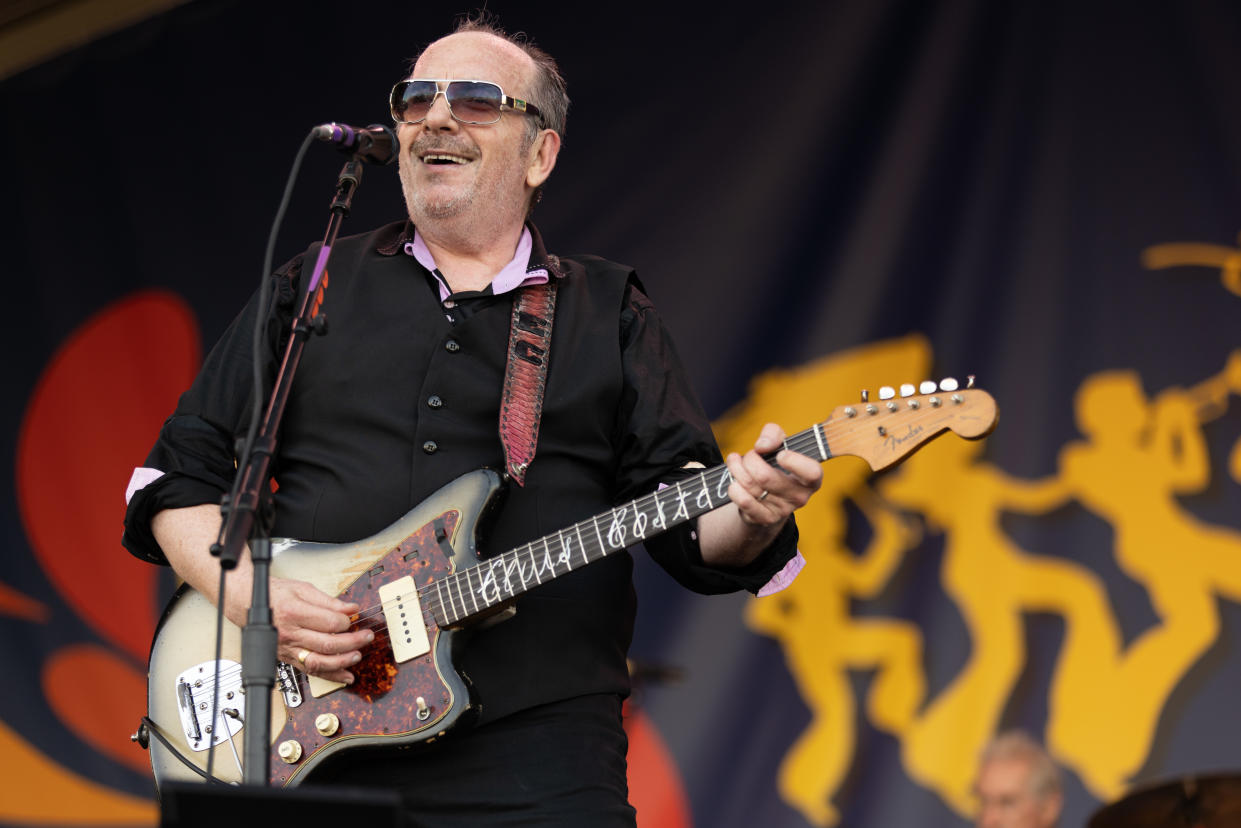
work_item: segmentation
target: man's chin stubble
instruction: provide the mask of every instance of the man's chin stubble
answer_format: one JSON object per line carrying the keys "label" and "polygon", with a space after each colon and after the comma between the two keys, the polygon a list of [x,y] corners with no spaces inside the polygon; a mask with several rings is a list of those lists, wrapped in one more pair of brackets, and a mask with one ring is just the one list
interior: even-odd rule
{"label": "man's chin stubble", "polygon": [[472,195],[468,193],[461,193],[453,197],[441,198],[428,197],[424,192],[412,191],[405,187],[405,198],[407,209],[412,217],[420,216],[435,219],[443,219],[456,217],[468,209],[472,201]]}

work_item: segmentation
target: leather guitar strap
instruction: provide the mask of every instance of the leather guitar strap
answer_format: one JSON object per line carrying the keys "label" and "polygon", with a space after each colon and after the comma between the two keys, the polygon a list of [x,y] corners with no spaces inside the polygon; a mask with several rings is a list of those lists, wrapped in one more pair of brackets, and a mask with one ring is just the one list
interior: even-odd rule
{"label": "leather guitar strap", "polygon": [[507,363],[500,412],[499,430],[508,474],[518,485],[524,485],[525,474],[535,454],[547,375],[557,287],[553,279],[548,282],[521,288],[513,307]]}

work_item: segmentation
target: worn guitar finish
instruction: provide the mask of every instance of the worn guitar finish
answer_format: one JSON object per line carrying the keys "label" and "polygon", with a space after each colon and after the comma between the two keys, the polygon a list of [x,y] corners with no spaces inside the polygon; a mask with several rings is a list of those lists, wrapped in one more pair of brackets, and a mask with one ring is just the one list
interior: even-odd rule
{"label": "worn guitar finish", "polygon": [[[272,576],[303,580],[362,607],[353,628],[370,627],[377,640],[363,651],[363,661],[351,668],[356,682],[315,699],[307,675],[282,664],[272,700],[271,784],[296,785],[310,770],[346,747],[430,740],[450,726],[469,709],[468,689],[452,666],[453,636],[460,634],[435,616],[425,600],[420,613],[433,647],[430,653],[398,665],[394,661],[384,616],[375,612],[378,588],[384,583],[409,574],[420,589],[478,561],[474,547],[475,524],[501,486],[496,473],[484,469],[455,480],[383,532],[354,544],[338,545],[284,541],[273,542]],[[209,724],[213,674],[215,609],[199,592],[183,586],[167,607],[151,649],[148,694],[149,716],[163,735],[200,770],[206,771],[208,737],[201,726],[196,744],[181,712],[191,692],[192,705]],[[225,620],[222,660],[219,707],[226,710],[240,699],[240,629]],[[156,739],[149,748],[156,782],[199,779]],[[239,727],[230,741],[217,745],[213,774],[223,781],[240,782],[243,775],[232,750],[241,756],[242,734]],[[300,760],[290,765],[279,757],[279,745],[295,739],[303,749]],[[329,712],[340,721],[338,733],[328,738],[317,731],[316,719]],[[201,686],[182,689],[179,674],[196,665],[204,668],[194,674]],[[429,714],[419,720],[416,698],[424,698]],[[218,730],[228,721],[222,716]]]}
{"label": "worn guitar finish", "polygon": [[[295,786],[326,761],[354,748],[407,747],[441,737],[470,710],[469,691],[454,665],[464,626],[500,611],[530,589],[723,505],[731,479],[726,466],[720,466],[489,559],[479,560],[474,542],[481,519],[496,502],[502,484],[496,472],[481,470],[459,477],[384,531],[357,543],[337,545],[288,541],[273,542],[273,577],[300,579],[362,607],[352,627],[373,629],[375,639],[352,670],[357,680],[349,686],[323,682],[281,663],[272,699],[271,784]],[[216,742],[213,775],[223,781],[239,782],[244,707],[240,671],[240,630],[226,621],[220,666],[219,716],[213,720],[215,608],[199,593],[183,586],[166,609],[152,647],[148,691],[149,716],[160,739],[151,741],[151,760],[157,783],[198,779],[206,770],[209,744]],[[994,400],[981,390],[972,388],[896,398],[837,408],[829,419],[785,440],[785,448],[822,460],[845,454],[863,457],[876,470],[894,464],[946,429],[972,439],[991,431],[997,416]]]}

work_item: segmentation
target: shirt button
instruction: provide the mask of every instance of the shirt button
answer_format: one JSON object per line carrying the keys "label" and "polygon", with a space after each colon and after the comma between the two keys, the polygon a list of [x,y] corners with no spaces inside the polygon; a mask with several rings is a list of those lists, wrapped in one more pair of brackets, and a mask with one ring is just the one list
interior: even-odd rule
{"label": "shirt button", "polygon": [[443,406],[443,402],[441,398],[436,395],[433,395],[428,398],[427,403],[428,406],[433,409],[438,409]]}
{"label": "shirt button", "polygon": [[431,440],[428,440],[422,444],[423,452],[429,455],[435,453],[438,449],[436,442]]}
{"label": "shirt button", "polygon": [[450,339],[445,342],[445,348],[448,352],[453,353],[459,352],[461,347],[457,341]]}

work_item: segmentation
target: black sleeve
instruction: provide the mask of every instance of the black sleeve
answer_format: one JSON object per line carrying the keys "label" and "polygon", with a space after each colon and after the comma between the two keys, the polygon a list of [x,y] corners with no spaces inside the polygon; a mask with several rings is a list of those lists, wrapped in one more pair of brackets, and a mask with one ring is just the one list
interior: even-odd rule
{"label": "black sleeve", "polygon": [[[708,421],[657,311],[635,282],[630,281],[621,315],[621,342],[625,387],[619,420],[621,424],[618,502],[646,494],[660,486],[699,473],[683,467],[688,463],[698,463],[709,468],[724,462]],[[797,528],[792,518],[768,548],[743,569],[728,569],[708,566],[702,559],[694,520],[645,542],[648,552],[678,583],[698,593],[711,594],[745,590],[756,593],[797,554]]]}
{"label": "black sleeve", "polygon": [[[253,382],[254,325],[259,314],[260,293],[256,293],[214,346],[191,387],[180,398],[175,412],[167,419],[143,465],[163,475],[132,494],[125,516],[122,543],[134,556],[153,563],[168,564],[151,531],[151,520],[161,510],[219,502],[231,485],[236,471],[235,443],[249,428]],[[261,315],[266,319],[261,358],[265,386],[271,386],[279,357],[287,341],[296,298],[301,261],[297,258],[273,274],[271,297]]]}

